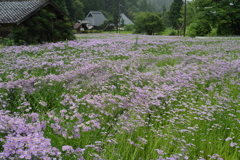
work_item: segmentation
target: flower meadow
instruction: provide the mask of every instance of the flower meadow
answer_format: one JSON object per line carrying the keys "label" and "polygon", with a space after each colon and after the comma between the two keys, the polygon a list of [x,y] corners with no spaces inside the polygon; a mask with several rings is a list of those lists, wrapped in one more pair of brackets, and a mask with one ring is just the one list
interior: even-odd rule
{"label": "flower meadow", "polygon": [[30,46],[13,46],[0,48],[0,159],[41,159],[86,160],[90,159],[101,160],[221,160],[240,160],[240,39],[220,38],[207,39],[137,35],[113,34],[99,34],[81,35],[78,40]]}

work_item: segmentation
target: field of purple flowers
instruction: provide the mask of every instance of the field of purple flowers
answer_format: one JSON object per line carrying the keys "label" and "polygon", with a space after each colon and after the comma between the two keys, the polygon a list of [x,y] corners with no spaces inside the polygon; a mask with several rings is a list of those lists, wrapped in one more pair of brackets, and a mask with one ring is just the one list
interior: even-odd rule
{"label": "field of purple flowers", "polygon": [[81,160],[85,159],[108,160],[185,160],[239,160],[240,154],[240,39],[197,39],[177,37],[148,36],[142,35],[97,34],[83,35],[78,40],[32,46],[13,46],[0,48],[0,159],[45,159]]}

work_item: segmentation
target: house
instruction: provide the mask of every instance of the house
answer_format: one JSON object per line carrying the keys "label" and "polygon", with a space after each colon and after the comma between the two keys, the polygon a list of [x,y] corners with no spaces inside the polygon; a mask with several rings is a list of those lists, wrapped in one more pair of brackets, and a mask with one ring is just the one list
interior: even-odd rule
{"label": "house", "polygon": [[98,26],[105,23],[103,22],[108,19],[103,15],[103,13],[99,11],[90,11],[86,17],[85,19],[90,22],[90,26]]}
{"label": "house", "polygon": [[119,25],[121,26],[123,20],[124,24],[124,25],[129,24],[135,24],[123,13],[121,13],[120,16],[120,24]]}
{"label": "house", "polygon": [[90,22],[89,22],[85,20],[81,20],[83,21],[79,20],[77,21],[79,22],[75,23],[74,28],[75,30],[80,31],[88,30],[90,28],[89,25]]}
{"label": "house", "polygon": [[[37,41],[52,41],[53,39],[53,35],[55,30],[60,29],[59,24],[65,22],[66,17],[70,19],[72,21],[71,17],[68,16],[56,3],[51,0],[32,0],[24,1],[20,0],[16,1],[10,0],[5,1],[1,0],[0,3],[0,37],[10,37],[11,39],[11,34],[9,34],[13,32],[13,29],[19,29],[26,27],[30,22],[35,23],[31,18],[35,16],[39,16],[41,18],[40,12],[44,9],[47,13],[51,13],[55,15],[55,17],[51,19],[46,19],[46,21],[52,26],[44,30],[48,30],[46,32],[36,33],[32,31],[28,30],[26,31],[27,35],[25,35],[25,39],[23,38],[24,41],[29,41],[34,38],[37,39],[36,34],[38,34],[39,38]],[[39,23],[35,24],[36,28],[40,26],[44,27],[47,25],[39,24],[40,20]],[[62,28],[58,31],[61,33],[64,32]],[[34,24],[31,25],[34,27]]]}

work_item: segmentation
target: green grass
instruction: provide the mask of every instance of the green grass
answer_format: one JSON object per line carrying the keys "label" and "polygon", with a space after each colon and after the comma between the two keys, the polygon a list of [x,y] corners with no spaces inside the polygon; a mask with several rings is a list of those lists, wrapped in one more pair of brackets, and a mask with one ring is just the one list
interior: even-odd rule
{"label": "green grass", "polygon": [[104,31],[104,33],[113,33],[126,34],[132,34],[134,32],[132,31],[123,31],[119,30],[118,32],[116,31]]}

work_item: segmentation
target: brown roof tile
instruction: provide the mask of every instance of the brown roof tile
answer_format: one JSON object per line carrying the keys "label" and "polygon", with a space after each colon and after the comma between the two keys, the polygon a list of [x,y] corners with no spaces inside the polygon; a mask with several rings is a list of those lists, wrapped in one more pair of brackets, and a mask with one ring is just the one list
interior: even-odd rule
{"label": "brown roof tile", "polygon": [[77,23],[74,25],[74,29],[76,29],[80,27],[81,25],[81,23]]}

